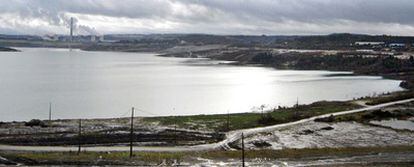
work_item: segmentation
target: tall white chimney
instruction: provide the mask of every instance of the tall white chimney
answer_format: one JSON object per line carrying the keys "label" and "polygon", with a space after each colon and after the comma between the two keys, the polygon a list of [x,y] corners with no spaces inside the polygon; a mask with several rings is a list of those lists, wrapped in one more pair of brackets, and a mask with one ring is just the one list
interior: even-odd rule
{"label": "tall white chimney", "polygon": [[70,42],[73,42],[73,17],[71,17],[70,20]]}

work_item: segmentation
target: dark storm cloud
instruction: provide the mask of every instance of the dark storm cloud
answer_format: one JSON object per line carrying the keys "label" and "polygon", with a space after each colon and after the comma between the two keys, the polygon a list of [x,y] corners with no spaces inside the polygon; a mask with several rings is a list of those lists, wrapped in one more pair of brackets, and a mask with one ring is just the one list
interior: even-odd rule
{"label": "dark storm cloud", "polygon": [[25,33],[59,33],[66,28],[70,17],[77,17],[80,23],[79,28],[84,33],[94,33],[94,27],[103,33],[149,33],[153,32],[192,33],[208,33],[231,34],[237,33],[258,34],[324,34],[336,32],[371,33],[387,33],[403,35],[413,35],[414,25],[414,1],[410,0],[285,0],[33,0],[29,1],[23,0],[9,0],[7,4],[0,6],[0,31],[13,29],[18,32]]}
{"label": "dark storm cloud", "polygon": [[331,20],[340,19],[367,22],[389,22],[405,24],[410,24],[414,23],[414,19],[412,19],[414,12],[414,1],[410,0],[396,0],[392,1],[388,0],[268,0],[234,1],[211,0],[207,1],[197,1],[197,3],[213,8],[232,13],[237,16],[252,16],[258,19],[264,19],[270,21],[280,21],[285,19],[290,20],[309,22],[324,20]]}

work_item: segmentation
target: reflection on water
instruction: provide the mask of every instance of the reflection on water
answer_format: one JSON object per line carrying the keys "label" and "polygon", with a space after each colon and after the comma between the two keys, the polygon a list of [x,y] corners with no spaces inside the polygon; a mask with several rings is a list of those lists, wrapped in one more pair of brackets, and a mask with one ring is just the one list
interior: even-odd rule
{"label": "reflection on water", "polygon": [[159,57],[148,53],[135,53],[68,51],[64,49],[50,49],[40,48],[34,49],[22,48],[23,52],[13,53],[0,52],[0,90],[1,94],[0,99],[0,120],[25,120],[35,118],[47,118],[49,101],[53,103],[54,118],[79,118],[112,117],[127,116],[130,107],[134,106],[145,111],[136,114],[146,116],[161,115],[206,114],[236,112],[248,112],[253,107],[265,104],[272,106],[292,106],[298,98],[300,103],[309,103],[321,100],[346,100],[357,97],[387,92],[403,90],[398,86],[400,81],[382,79],[381,77],[335,75],[339,74],[350,74],[346,72],[310,71],[276,70],[271,68],[255,67],[248,67],[224,65],[229,62],[209,61],[196,59]]}

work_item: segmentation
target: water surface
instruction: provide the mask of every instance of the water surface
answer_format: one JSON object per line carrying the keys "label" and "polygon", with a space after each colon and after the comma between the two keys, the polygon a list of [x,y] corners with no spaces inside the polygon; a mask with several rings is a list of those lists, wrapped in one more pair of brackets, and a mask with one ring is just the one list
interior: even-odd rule
{"label": "water surface", "polygon": [[233,112],[249,112],[255,107],[265,104],[272,107],[277,106],[292,106],[297,100],[302,104],[323,100],[347,100],[357,97],[402,90],[399,86],[400,81],[383,79],[379,77],[367,76],[336,76],[331,74],[340,74],[345,72],[275,70],[271,68],[222,65],[217,62],[200,59],[174,58],[159,57],[151,53],[90,52],[75,50],[70,52],[66,49],[34,48],[20,48],[23,52],[0,52],[0,120],[29,120],[35,118],[48,119],[49,102],[52,102],[53,118],[98,118],[128,116],[130,108],[134,105],[137,109],[137,115],[145,116],[166,115],[210,114]]}

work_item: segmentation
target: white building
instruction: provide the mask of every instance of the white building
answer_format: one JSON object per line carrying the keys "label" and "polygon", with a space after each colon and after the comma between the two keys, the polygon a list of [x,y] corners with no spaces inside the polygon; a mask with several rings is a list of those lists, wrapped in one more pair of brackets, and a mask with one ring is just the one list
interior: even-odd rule
{"label": "white building", "polygon": [[91,42],[95,42],[96,40],[96,36],[95,35],[91,35]]}
{"label": "white building", "polygon": [[358,46],[372,46],[383,45],[386,43],[384,42],[355,42],[355,45]]}
{"label": "white building", "polygon": [[390,47],[394,48],[395,47],[405,47],[405,44],[403,43],[390,43],[389,46]]}

